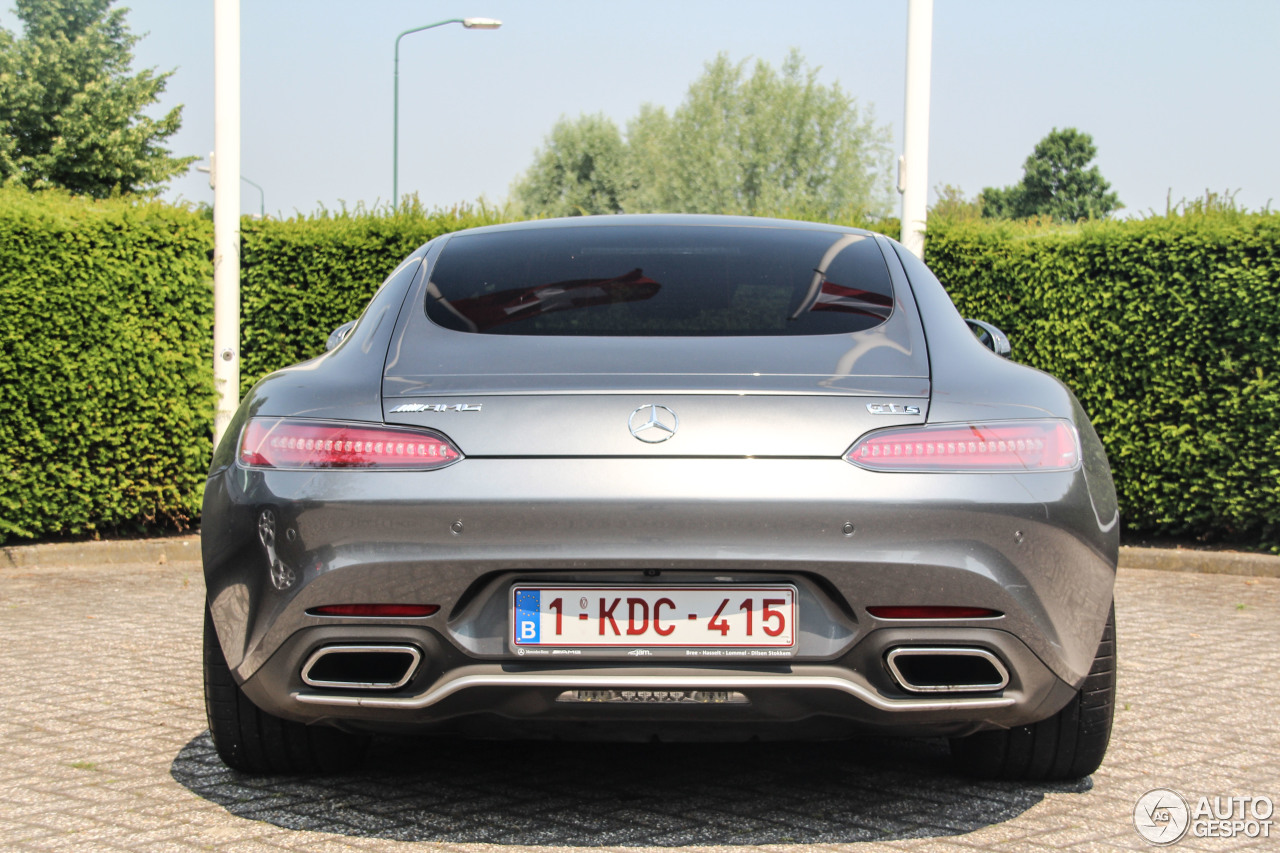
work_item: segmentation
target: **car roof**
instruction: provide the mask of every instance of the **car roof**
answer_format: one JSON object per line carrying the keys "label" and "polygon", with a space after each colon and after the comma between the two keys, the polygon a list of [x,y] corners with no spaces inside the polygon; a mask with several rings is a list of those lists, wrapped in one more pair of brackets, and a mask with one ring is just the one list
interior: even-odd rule
{"label": "car roof", "polygon": [[470,228],[456,234],[486,234],[516,231],[570,228],[592,226],[627,227],[672,226],[705,227],[711,226],[732,227],[779,228],[794,230],[811,230],[864,235],[869,236],[875,233],[867,230],[831,224],[762,217],[698,214],[635,214],[597,215],[531,220]]}

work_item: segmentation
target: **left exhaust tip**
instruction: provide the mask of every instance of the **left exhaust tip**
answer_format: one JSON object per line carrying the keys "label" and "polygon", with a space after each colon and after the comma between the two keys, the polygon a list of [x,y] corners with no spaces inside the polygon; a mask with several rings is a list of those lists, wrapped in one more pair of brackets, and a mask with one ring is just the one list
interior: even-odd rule
{"label": "left exhaust tip", "polygon": [[308,658],[301,671],[302,681],[310,687],[355,690],[392,690],[403,686],[411,680],[423,658],[421,651],[413,645],[332,645],[319,648]]}

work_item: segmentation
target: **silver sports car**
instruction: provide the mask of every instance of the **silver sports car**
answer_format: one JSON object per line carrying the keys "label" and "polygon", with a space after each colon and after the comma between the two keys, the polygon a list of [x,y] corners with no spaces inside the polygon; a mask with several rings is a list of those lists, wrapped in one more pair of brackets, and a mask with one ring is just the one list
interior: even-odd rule
{"label": "silver sports car", "polygon": [[246,397],[211,463],[202,521],[207,607],[204,651],[206,703],[214,744],[228,766],[250,772],[304,772],[350,766],[371,731],[431,732],[486,737],[612,739],[826,738],[862,732],[949,737],[960,767],[977,775],[1042,779],[1083,777],[1100,765],[1109,739],[1115,684],[1112,596],[1119,528],[1114,487],[1101,443],[1072,392],[1052,377],[1008,360],[1009,342],[990,324],[963,320],[930,270],[893,240],[860,230],[790,221],[702,216],[623,216],[530,222],[462,231],[429,241],[393,271],[357,322],[335,330],[325,355],[267,376]]}

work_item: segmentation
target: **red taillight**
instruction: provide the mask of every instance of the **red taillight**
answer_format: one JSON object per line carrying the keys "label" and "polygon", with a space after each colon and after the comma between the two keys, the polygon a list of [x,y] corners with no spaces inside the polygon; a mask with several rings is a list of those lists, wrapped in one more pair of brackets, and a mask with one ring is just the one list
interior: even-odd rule
{"label": "red taillight", "polygon": [[857,442],[845,457],[861,467],[883,471],[957,471],[966,472],[1063,471],[1075,468],[1081,458],[1075,429],[1064,420],[1040,420],[938,425],[885,430],[868,435]]}
{"label": "red taillight", "polygon": [[994,618],[1004,615],[999,611],[986,608],[958,606],[873,606],[865,608],[870,615],[884,619],[959,619]]}
{"label": "red taillight", "polygon": [[242,432],[239,455],[240,463],[248,467],[292,469],[333,468],[360,468],[417,470],[441,467],[461,459],[461,453],[444,437],[431,431],[296,419],[256,418],[250,420]]}
{"label": "red taillight", "polygon": [[412,604],[342,604],[340,605],[329,605],[312,608],[307,611],[308,615],[350,617],[423,617],[432,615],[439,610],[439,605],[429,604],[424,605]]}

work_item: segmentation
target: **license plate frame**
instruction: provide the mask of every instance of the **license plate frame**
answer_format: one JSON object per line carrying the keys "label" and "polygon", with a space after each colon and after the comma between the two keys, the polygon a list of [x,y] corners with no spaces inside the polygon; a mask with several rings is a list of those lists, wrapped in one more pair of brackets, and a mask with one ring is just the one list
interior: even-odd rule
{"label": "license plate frame", "polygon": [[720,657],[790,657],[795,654],[798,630],[798,588],[790,583],[625,585],[526,583],[512,584],[508,594],[508,648],[518,656],[647,657],[713,658]]}

